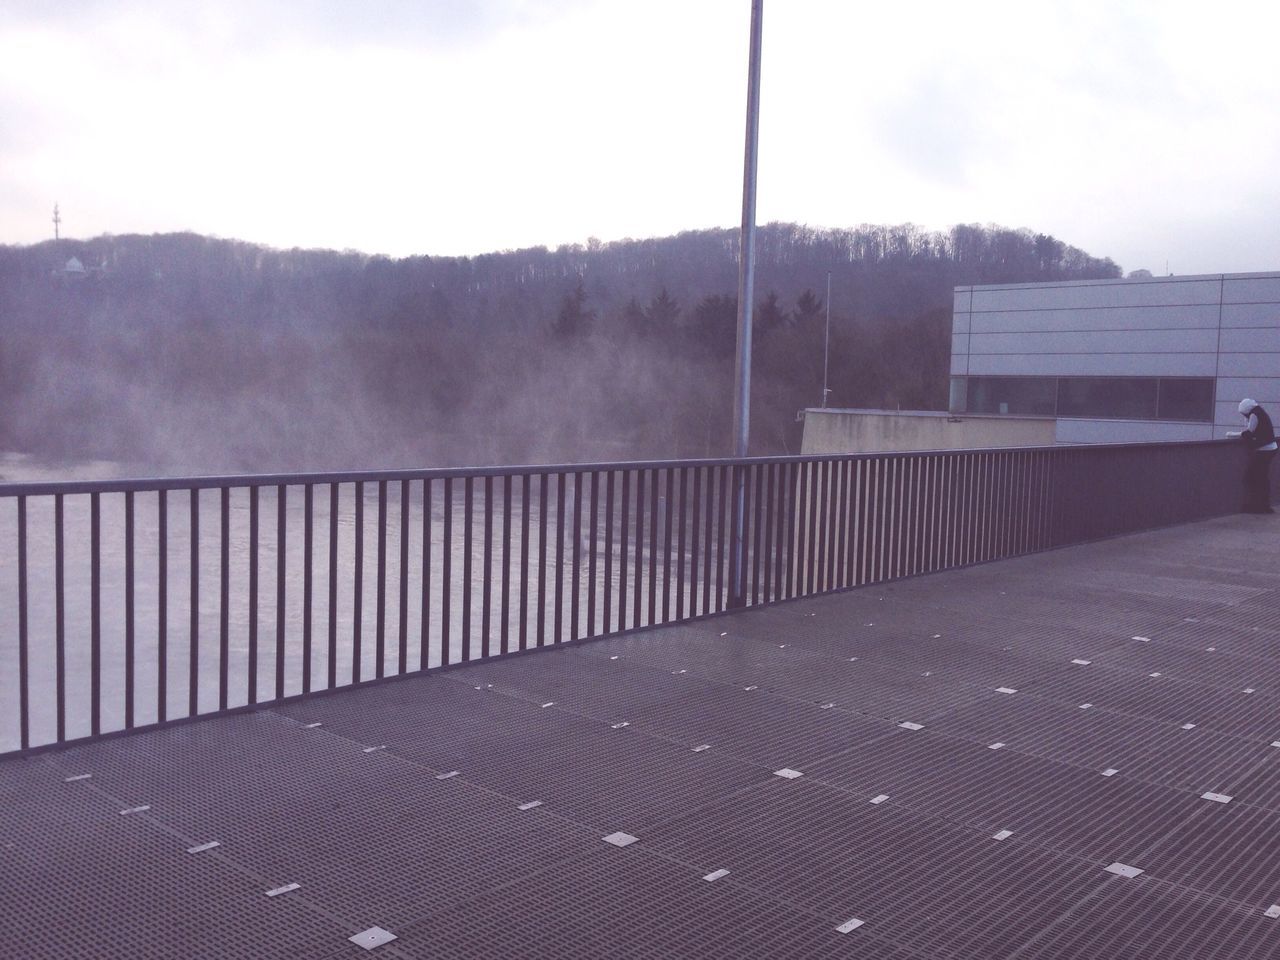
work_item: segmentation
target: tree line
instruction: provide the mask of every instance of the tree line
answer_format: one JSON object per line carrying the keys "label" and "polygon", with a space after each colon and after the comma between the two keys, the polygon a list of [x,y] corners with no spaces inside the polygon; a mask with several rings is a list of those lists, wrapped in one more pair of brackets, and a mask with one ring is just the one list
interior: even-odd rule
{"label": "tree line", "polygon": [[[323,250],[283,250],[190,234],[112,236],[0,249],[0,448],[66,459],[109,458],[149,471],[292,470],[462,464],[559,462],[717,455],[728,453],[737,313],[738,231],[713,228],[665,238],[506,251],[473,257],[389,257]],[[830,276],[829,406],[945,409],[954,285],[1118,277],[1120,268],[1047,235],[970,224],[934,233],[908,225],[829,230],[771,223],[758,230],[752,385],[752,453],[795,453],[799,444],[798,409],[820,405]],[[74,256],[85,273],[64,270]]]}

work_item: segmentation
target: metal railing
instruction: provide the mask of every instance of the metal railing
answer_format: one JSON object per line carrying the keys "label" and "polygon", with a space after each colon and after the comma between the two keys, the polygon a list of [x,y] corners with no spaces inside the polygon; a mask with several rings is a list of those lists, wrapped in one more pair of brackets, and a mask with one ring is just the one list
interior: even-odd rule
{"label": "metal railing", "polygon": [[1237,505],[1239,461],[1219,442],[1191,443],[498,468],[12,484],[0,484],[0,752],[32,749],[535,648],[715,614],[727,608],[731,505],[737,480],[746,485],[745,604],[756,606],[1232,512]]}

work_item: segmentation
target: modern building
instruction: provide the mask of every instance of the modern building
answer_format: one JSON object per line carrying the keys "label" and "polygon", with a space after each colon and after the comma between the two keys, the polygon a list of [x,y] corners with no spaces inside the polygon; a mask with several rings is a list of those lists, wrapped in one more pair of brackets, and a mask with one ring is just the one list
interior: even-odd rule
{"label": "modern building", "polygon": [[950,406],[952,416],[1054,417],[1056,443],[1083,443],[1220,438],[1241,424],[1236,405],[1246,396],[1280,411],[1280,272],[959,287],[954,292]]}

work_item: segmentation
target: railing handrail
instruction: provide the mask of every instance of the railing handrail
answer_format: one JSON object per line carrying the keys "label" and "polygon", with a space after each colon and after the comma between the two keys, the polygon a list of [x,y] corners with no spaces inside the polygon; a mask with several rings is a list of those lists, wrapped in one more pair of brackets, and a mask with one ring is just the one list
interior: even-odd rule
{"label": "railing handrail", "polygon": [[1072,444],[890,451],[841,454],[826,453],[728,458],[708,458],[461,467],[388,469],[384,470],[124,478],[80,480],[0,482],[0,498],[36,496],[284,486],[475,477],[554,475],[610,471],[663,469],[786,463],[845,462],[890,457],[907,459],[950,455],[976,455],[1007,452],[1025,453],[1094,448],[1170,449],[1179,447],[1238,444],[1234,439],[1150,441],[1136,443]]}

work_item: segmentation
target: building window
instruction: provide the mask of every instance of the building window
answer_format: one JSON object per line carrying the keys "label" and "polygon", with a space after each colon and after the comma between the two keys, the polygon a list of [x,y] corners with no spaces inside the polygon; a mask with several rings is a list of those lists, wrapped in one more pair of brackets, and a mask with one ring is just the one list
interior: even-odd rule
{"label": "building window", "polygon": [[1005,414],[1039,416],[1053,416],[1055,407],[1056,379],[1035,377],[970,377],[968,385],[968,413]]}
{"label": "building window", "polygon": [[950,411],[954,413],[996,414],[1103,419],[1165,420],[1208,422],[1213,421],[1214,380],[1209,378],[1104,377],[955,377],[951,381]]}
{"label": "building window", "polygon": [[1199,421],[1212,422],[1214,412],[1214,380],[1206,378],[1162,378],[1159,383],[1158,418],[1164,420]]}
{"label": "building window", "polygon": [[1058,397],[1058,416],[1066,417],[1140,419],[1147,420],[1157,419],[1158,378],[1100,377],[1096,378],[1074,377],[1059,378]]}

